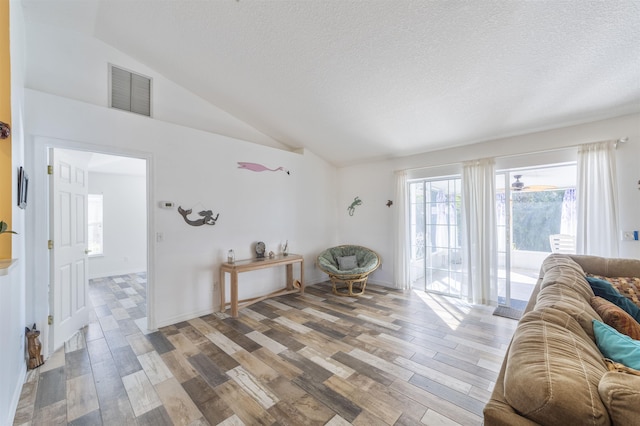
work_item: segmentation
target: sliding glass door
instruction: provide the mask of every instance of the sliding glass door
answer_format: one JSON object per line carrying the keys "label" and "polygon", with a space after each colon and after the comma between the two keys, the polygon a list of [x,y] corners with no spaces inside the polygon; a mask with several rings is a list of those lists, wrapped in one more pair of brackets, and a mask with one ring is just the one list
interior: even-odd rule
{"label": "sliding glass door", "polygon": [[461,224],[461,179],[457,177],[413,181],[409,182],[410,212],[410,233],[411,259],[410,278],[413,288],[459,297],[462,293]]}
{"label": "sliding glass door", "polygon": [[576,167],[574,163],[504,171],[496,173],[496,212],[498,232],[498,258],[499,262],[498,281],[498,304],[523,310],[535,285],[542,261],[553,251],[552,240],[559,237],[563,237],[565,252],[572,252],[571,244],[576,232],[576,210],[575,195]]}

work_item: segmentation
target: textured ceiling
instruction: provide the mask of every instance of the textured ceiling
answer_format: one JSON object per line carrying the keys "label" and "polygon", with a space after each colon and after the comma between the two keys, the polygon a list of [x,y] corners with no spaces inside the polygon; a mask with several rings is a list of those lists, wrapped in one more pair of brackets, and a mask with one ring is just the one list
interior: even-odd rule
{"label": "textured ceiling", "polygon": [[640,111],[640,1],[520,1],[316,0],[265,1],[261,0],[175,0],[171,1],[121,0],[48,1],[24,0],[26,15],[87,33],[124,52],[276,140],[292,148],[305,147],[336,165],[394,157],[616,116]]}

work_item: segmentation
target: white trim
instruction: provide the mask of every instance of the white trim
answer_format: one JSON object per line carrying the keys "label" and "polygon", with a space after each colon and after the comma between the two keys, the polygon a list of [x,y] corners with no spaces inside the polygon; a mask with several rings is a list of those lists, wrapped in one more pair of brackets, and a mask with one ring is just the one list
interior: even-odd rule
{"label": "white trim", "polygon": [[160,322],[154,327],[149,325],[150,323],[147,318],[147,329],[151,331],[167,326],[177,324],[177,323],[186,321],[203,316],[213,314],[216,312],[214,309],[206,309],[204,310],[181,314],[173,317],[167,318]]}
{"label": "white trim", "polygon": [[25,361],[20,364],[20,373],[17,375],[20,379],[17,384],[14,390],[11,402],[9,406],[8,417],[5,424],[9,425],[13,424],[15,416],[19,403],[22,389],[24,383],[26,379],[27,370]]}
{"label": "white trim", "polygon": [[[27,228],[34,230],[26,240],[27,264],[34,266],[27,268],[29,276],[26,283],[46,283],[47,289],[50,282],[50,270],[49,251],[46,247],[46,241],[50,238],[49,221],[50,216],[49,187],[46,171],[48,163],[48,150],[52,148],[73,150],[144,159],[146,164],[147,218],[147,314],[148,328],[155,329],[155,288],[154,284],[155,270],[155,247],[153,237],[155,233],[155,225],[153,204],[154,190],[154,166],[152,153],[75,141],[66,140],[44,136],[33,135],[33,144],[27,144],[25,157],[34,179],[32,202],[26,211],[27,219]],[[37,289],[32,288],[33,299],[26,302],[33,304],[34,320],[39,324],[46,324],[50,305],[48,295],[42,294],[42,288]],[[41,327],[44,334],[41,338],[45,357],[53,353],[52,342],[49,338],[49,327]],[[44,300],[46,300],[46,313],[44,310]]]}

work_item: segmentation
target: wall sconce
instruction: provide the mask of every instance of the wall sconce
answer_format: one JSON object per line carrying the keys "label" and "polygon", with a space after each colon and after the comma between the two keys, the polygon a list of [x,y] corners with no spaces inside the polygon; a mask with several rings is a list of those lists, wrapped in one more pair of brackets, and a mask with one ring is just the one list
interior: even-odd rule
{"label": "wall sconce", "polygon": [[6,123],[0,121],[0,139],[7,139],[10,135],[11,132],[10,125]]}

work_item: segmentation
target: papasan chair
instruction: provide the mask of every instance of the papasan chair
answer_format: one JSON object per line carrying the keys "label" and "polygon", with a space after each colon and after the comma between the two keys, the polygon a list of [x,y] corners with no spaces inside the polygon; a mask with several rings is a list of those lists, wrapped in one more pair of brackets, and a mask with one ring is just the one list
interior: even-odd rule
{"label": "papasan chair", "polygon": [[358,296],[364,294],[368,276],[380,266],[381,262],[379,255],[374,251],[365,247],[354,245],[342,245],[324,250],[317,258],[317,265],[324,272],[328,274],[332,284],[333,293],[340,296]]}

